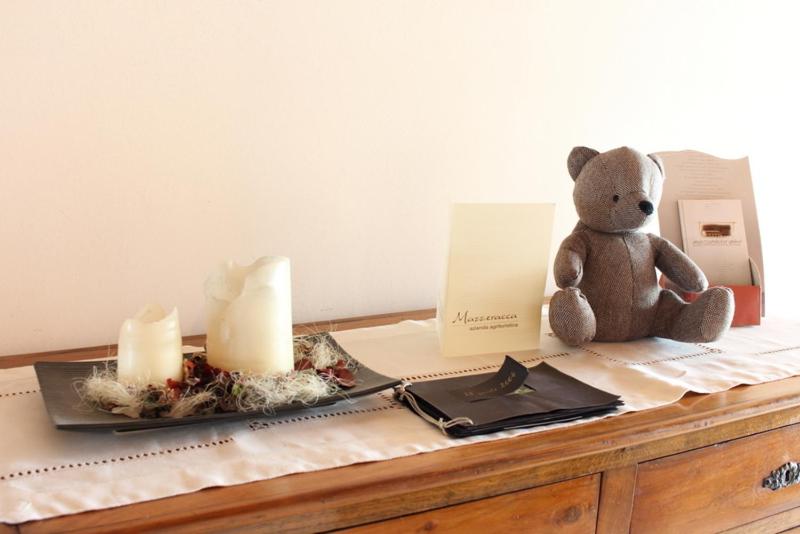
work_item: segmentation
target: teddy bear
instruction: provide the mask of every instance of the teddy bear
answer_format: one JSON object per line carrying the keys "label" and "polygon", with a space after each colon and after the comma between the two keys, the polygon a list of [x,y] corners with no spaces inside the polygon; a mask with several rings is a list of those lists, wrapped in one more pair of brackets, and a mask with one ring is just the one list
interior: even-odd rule
{"label": "teddy bear", "polygon": [[[640,231],[653,217],[661,196],[664,174],[662,161],[655,155],[646,155],[625,146],[602,153],[588,147],[575,147],[568,156],[568,171],[574,182],[573,199],[580,221],[561,245],[554,263],[555,282],[560,289],[552,296],[549,309],[549,321],[555,335],[569,345],[575,346],[590,341],[623,341],[654,336],[685,342],[709,342],[720,338],[731,324],[734,308],[733,292],[726,287],[708,287],[705,275],[691,259],[670,242],[658,236]],[[657,280],[656,268],[682,290],[703,293],[693,303],[687,303],[674,292],[660,287]]]}

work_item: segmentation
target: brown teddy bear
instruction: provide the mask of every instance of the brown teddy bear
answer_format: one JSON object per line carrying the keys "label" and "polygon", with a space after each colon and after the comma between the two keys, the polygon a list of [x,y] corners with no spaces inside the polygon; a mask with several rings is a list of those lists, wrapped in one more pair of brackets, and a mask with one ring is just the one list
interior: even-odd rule
{"label": "brown teddy bear", "polygon": [[[705,276],[692,260],[670,242],[658,236],[638,231],[653,217],[662,192],[663,166],[657,155],[646,156],[625,146],[603,153],[584,147],[575,147],[568,157],[568,171],[575,182],[573,197],[580,221],[572,232],[562,243],[555,260],[554,275],[559,289],[551,299],[549,314],[551,328],[560,339],[572,346],[591,341],[622,341],[651,336],[657,336],[687,342],[708,342],[718,339],[730,326],[735,307],[731,289],[720,287],[708,288]],[[656,267],[683,290],[703,293],[695,302],[686,303],[674,292],[660,287],[657,282]]]}

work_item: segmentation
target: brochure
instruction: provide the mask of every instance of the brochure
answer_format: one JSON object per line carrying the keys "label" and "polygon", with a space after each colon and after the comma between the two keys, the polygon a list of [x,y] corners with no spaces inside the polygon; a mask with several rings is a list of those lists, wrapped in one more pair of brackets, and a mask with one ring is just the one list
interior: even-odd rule
{"label": "brochure", "polygon": [[748,285],[752,283],[751,278],[748,247],[741,201],[736,198],[723,200],[678,200],[684,250],[701,268],[712,285]]}
{"label": "brochure", "polygon": [[744,230],[747,236],[749,254],[753,264],[753,273],[755,280],[748,279],[747,284],[757,282],[760,287],[761,297],[760,315],[765,311],[764,303],[766,294],[762,248],[758,219],[748,158],[734,159],[724,159],[696,151],[687,150],[681,151],[656,153],[664,163],[666,181],[664,183],[663,195],[658,209],[660,231],[661,235],[679,247],[683,246],[679,215],[678,200],[740,199],[744,221]]}

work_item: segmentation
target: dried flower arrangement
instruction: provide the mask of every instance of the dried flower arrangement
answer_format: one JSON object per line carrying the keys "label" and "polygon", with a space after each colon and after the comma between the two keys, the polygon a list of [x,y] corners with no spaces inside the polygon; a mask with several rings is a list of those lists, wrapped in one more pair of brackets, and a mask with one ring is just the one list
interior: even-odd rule
{"label": "dried flower arrangement", "polygon": [[333,345],[327,336],[301,336],[294,339],[295,370],[285,375],[268,376],[226,371],[210,366],[207,362],[205,352],[183,356],[184,377],[182,381],[168,380],[163,386],[123,384],[117,380],[115,368],[94,368],[92,375],[75,383],[76,390],[85,404],[96,409],[135,418],[153,418],[162,417],[177,418],[221,412],[256,412],[271,413],[275,407],[293,403],[313,405],[321,398],[337,394],[345,395],[345,390],[357,385],[353,371],[358,363]]}

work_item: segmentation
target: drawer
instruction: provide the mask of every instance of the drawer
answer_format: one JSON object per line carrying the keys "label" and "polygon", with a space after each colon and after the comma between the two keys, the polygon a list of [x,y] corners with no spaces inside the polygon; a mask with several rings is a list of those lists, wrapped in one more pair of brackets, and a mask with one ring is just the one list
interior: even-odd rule
{"label": "drawer", "polygon": [[496,532],[538,532],[580,533],[593,532],[596,522],[599,488],[599,475],[594,475],[466,503],[362,526],[346,531],[360,534],[374,532],[456,532],[460,533],[473,531]]}
{"label": "drawer", "polygon": [[763,486],[763,481],[772,472],[789,461],[800,461],[800,429],[798,424],[760,434],[640,464],[638,471],[631,524],[631,532],[681,532],[714,532],[735,527],[800,506],[800,484],[788,486],[774,491]]}

